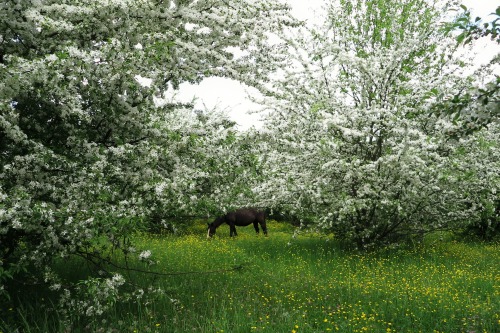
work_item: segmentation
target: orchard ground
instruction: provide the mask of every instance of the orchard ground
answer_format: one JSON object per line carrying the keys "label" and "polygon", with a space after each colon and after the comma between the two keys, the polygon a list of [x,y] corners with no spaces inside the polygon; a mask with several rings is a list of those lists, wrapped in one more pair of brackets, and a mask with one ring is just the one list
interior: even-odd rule
{"label": "orchard ground", "polygon": [[[144,287],[155,285],[165,290],[155,300],[114,306],[111,312],[93,319],[74,313],[67,322],[51,310],[51,295],[38,292],[36,287],[25,286],[16,297],[0,308],[0,332],[225,332],[229,333],[266,332],[476,332],[493,333],[500,331],[500,244],[473,243],[456,241],[449,235],[430,235],[424,243],[409,248],[387,249],[366,253],[349,251],[341,246],[331,237],[309,234],[293,236],[294,228],[288,224],[271,221],[269,225],[269,237],[256,236],[252,227],[239,227],[237,238],[230,239],[228,226],[222,225],[213,239],[206,240],[205,224],[199,222],[187,228],[183,236],[140,234],[136,239],[142,248],[151,250],[152,257],[159,261],[151,269],[170,275],[158,276],[124,272],[125,277]],[[88,268],[78,260],[59,262],[57,269],[65,276],[76,280],[88,277]]]}

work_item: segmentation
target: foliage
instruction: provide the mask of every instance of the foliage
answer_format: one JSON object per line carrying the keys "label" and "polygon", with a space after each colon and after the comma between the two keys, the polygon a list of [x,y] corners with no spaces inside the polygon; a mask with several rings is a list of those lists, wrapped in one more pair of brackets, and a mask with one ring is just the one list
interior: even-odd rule
{"label": "foliage", "polygon": [[455,21],[447,28],[448,32],[454,29],[459,29],[462,31],[456,38],[458,43],[469,44],[475,39],[485,37],[489,37],[498,44],[500,44],[500,6],[496,8],[495,12],[490,14],[496,17],[490,22],[484,22],[483,24],[481,17],[472,18],[470,10],[466,6],[462,5],[460,6],[463,11]]}
{"label": "foliage", "polygon": [[[470,88],[451,97],[447,96],[434,107],[436,113],[445,113],[463,121],[464,125],[457,135],[469,135],[477,130],[487,126],[493,131],[498,131],[498,121],[500,113],[500,76],[496,75],[485,84],[479,86],[475,82]],[[484,22],[481,17],[472,18],[470,10],[466,6],[461,5],[463,12],[450,24],[445,27],[447,34],[457,30],[461,32],[456,38],[457,43],[464,45],[473,44],[475,40],[489,36],[492,41],[500,45],[500,6],[495,11],[489,15],[495,17],[489,22]],[[479,220],[473,221],[468,225],[463,233],[465,237],[475,236],[485,240],[490,240],[500,234],[500,204],[497,200],[483,202],[484,196],[477,192],[472,201],[475,207],[477,203],[481,212]],[[482,70],[489,74],[498,64],[499,58],[498,53]],[[483,191],[489,192],[489,185],[485,184]],[[484,178],[480,177],[477,181],[483,181],[489,177]],[[483,137],[483,142],[492,142]]]}
{"label": "foliage", "polygon": [[[108,259],[113,250],[128,256],[136,255],[129,236],[155,216],[172,216],[192,214],[202,206],[222,208],[229,201],[224,197],[235,193],[214,194],[219,177],[209,162],[218,158],[220,141],[230,141],[234,133],[219,123],[225,118],[210,113],[204,122],[186,105],[181,105],[168,97],[183,82],[196,83],[208,75],[227,76],[251,84],[263,73],[272,69],[282,56],[274,56],[265,36],[270,32],[295,23],[289,16],[285,5],[272,1],[242,1],[204,0],[200,1],[114,0],[104,1],[84,0],[74,2],[13,0],[0,3],[0,282],[12,277],[19,267],[30,267],[30,276],[25,277],[27,283],[45,283],[57,287],[63,296],[74,289],[45,268],[56,258],[69,258],[76,255],[86,259],[101,274],[81,283],[99,286],[107,284],[115,275]],[[215,184],[203,189],[201,180]],[[236,50],[246,55],[238,59],[233,55]],[[159,99],[168,101],[160,106]]]}
{"label": "foliage", "polygon": [[[464,60],[455,58],[454,40],[443,36],[437,23],[446,12],[446,5],[417,0],[395,1],[359,0],[331,4],[324,25],[305,33],[301,40],[290,41],[294,57],[282,80],[277,79],[267,103],[272,110],[268,127],[270,142],[265,171],[269,181],[260,188],[267,201],[323,230],[332,231],[339,237],[355,244],[359,248],[367,248],[379,244],[394,244],[403,240],[420,239],[424,233],[438,229],[457,228],[477,216],[466,197],[467,193],[483,193],[486,207],[494,200],[498,187],[498,165],[493,158],[485,160],[477,159],[493,150],[495,156],[497,147],[477,147],[478,137],[459,139],[455,134],[464,124],[430,113],[440,96],[450,94],[469,85],[460,73],[466,69]],[[483,166],[492,171],[491,183],[478,182]],[[496,128],[477,134],[497,136]],[[464,152],[458,158],[453,151]],[[464,156],[473,150],[466,161]]]}
{"label": "foliage", "polygon": [[499,165],[500,155],[499,151],[500,135],[498,124],[489,124],[489,131],[481,131],[468,138],[468,140],[463,140],[465,144],[460,147],[454,152],[452,166],[463,168],[462,172],[461,185],[464,189],[463,193],[466,198],[467,206],[473,213],[461,234],[467,238],[475,237],[487,241],[493,241],[500,233],[500,203],[498,194],[500,181],[499,172]]}
{"label": "foliage", "polygon": [[[484,127],[493,122],[498,123],[500,112],[500,76],[491,74],[498,66],[500,58],[498,54],[492,54],[490,63],[479,69],[487,74],[487,82],[482,84],[481,80],[472,82],[468,88],[449,95],[444,94],[440,96],[440,102],[434,106],[434,112],[451,116],[456,120],[461,119],[464,124],[460,131],[462,135],[468,135]],[[469,10],[466,6],[462,5],[461,8],[463,10],[453,22],[445,25],[445,31],[448,35],[457,30],[461,32],[456,37],[457,44],[465,45],[473,45],[476,40],[485,37],[490,37],[492,41],[499,45],[500,41],[500,8],[499,6],[493,14],[494,18],[491,22],[485,22],[479,17],[473,19]]]}
{"label": "foliage", "polygon": [[[437,0],[366,0],[331,2],[324,26],[304,31],[303,35],[291,35],[285,28],[298,26],[285,5],[273,0],[169,0],[82,0],[70,2],[51,0],[10,0],[0,4],[0,292],[8,297],[29,286],[47,285],[52,299],[58,299],[61,322],[74,320],[98,326],[98,318],[119,307],[139,307],[149,302],[142,298],[146,290],[154,291],[155,279],[133,280],[157,263],[150,248],[138,249],[133,236],[139,231],[170,227],[174,232],[180,218],[205,217],[250,204],[271,209],[364,248],[416,238],[431,230],[463,227],[469,223],[495,225],[498,215],[499,161],[497,112],[498,86],[473,87],[471,83],[483,80],[483,72],[466,78],[467,60],[455,58],[456,45],[452,38],[444,36],[437,23],[448,7]],[[216,111],[196,112],[175,100],[175,90],[184,82],[196,83],[211,75],[233,78],[263,91],[271,114],[263,132],[237,133],[228,118]],[[87,264],[87,271],[75,270],[76,277],[59,268],[70,263]],[[455,114],[457,104],[461,116],[450,118],[444,114]],[[178,309],[176,301],[167,305]]]}

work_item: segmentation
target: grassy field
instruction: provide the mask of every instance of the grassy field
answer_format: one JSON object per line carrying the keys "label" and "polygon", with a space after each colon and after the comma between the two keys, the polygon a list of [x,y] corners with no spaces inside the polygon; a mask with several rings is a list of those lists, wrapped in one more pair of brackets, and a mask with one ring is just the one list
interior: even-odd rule
{"label": "grassy field", "polygon": [[[335,242],[311,235],[292,238],[293,231],[289,225],[272,222],[269,226],[269,237],[256,236],[252,227],[238,228],[239,237],[230,240],[228,226],[222,226],[214,239],[207,241],[203,224],[191,229],[190,233],[181,237],[141,235],[137,238],[142,247],[151,249],[160,263],[154,269],[173,275],[154,277],[135,277],[143,285],[160,285],[166,292],[154,302],[116,307],[112,313],[94,322],[80,321],[72,325],[54,322],[50,318],[57,318],[41,307],[43,295],[32,293],[32,303],[22,305],[14,303],[1,309],[0,333],[14,332],[11,318],[19,318],[19,332],[222,332],[233,333],[266,332],[460,332],[500,332],[500,244],[463,243],[452,241],[429,240],[426,245],[413,249],[385,250],[369,253],[358,253],[341,249]],[[76,276],[85,273],[80,263],[65,263],[63,270]]]}

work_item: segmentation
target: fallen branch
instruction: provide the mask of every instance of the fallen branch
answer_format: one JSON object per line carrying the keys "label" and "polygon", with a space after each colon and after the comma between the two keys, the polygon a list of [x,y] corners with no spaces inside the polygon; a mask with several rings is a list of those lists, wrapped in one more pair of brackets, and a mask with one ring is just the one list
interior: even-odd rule
{"label": "fallen branch", "polygon": [[242,270],[243,268],[243,264],[237,265],[230,268],[213,270],[207,271],[200,271],[178,272],[168,273],[152,271],[141,269],[122,266],[115,263],[109,259],[100,257],[100,256],[94,253],[80,251],[75,254],[80,256],[100,269],[107,272],[107,270],[102,268],[102,263],[113,267],[116,269],[123,270],[129,272],[136,272],[150,275],[159,276],[172,276],[202,274],[210,274],[223,273]]}

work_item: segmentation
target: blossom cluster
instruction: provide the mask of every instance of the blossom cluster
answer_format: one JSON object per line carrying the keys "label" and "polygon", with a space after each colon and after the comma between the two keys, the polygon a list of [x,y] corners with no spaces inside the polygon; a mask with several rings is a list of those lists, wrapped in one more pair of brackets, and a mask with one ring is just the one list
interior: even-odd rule
{"label": "blossom cluster", "polygon": [[270,138],[263,147],[267,155],[264,170],[266,181],[256,190],[279,210],[294,217],[304,225],[334,232],[340,238],[364,248],[377,244],[396,243],[404,239],[421,239],[422,235],[433,230],[456,229],[493,212],[498,205],[496,195],[499,186],[498,143],[498,126],[494,124],[482,131],[458,138],[456,134],[467,124],[432,111],[439,102],[439,96],[451,95],[466,88],[470,81],[481,77],[464,78],[468,59],[456,53],[455,41],[442,35],[436,22],[446,13],[447,3],[437,1],[435,7],[417,0],[375,2],[367,1],[341,2],[328,8],[324,25],[308,29],[290,46],[291,62],[283,76],[276,78],[273,87],[264,102],[271,110],[265,131]]}
{"label": "blossom cluster", "polygon": [[[252,84],[279,56],[273,57],[265,37],[268,32],[297,23],[289,16],[287,5],[268,0],[228,2],[220,0],[174,1],[93,0],[73,3],[54,1],[24,1],[10,0],[0,5],[1,46],[0,51],[0,254],[0,285],[14,273],[6,267],[35,267],[32,273],[38,276],[55,258],[75,256],[89,259],[100,268],[111,250],[119,249],[126,254],[131,246],[129,236],[152,221],[193,214],[205,215],[227,204],[233,191],[227,174],[239,157],[232,152],[232,145],[237,148],[234,132],[225,116],[215,112],[194,113],[191,106],[170,99],[161,106],[156,102],[184,82],[195,83],[210,75],[226,76]],[[83,298],[97,295],[99,299],[115,299],[122,279],[98,277],[82,283],[90,294],[80,293]],[[97,315],[106,309],[104,304],[73,303],[73,308]],[[68,283],[50,279],[51,289],[69,293],[67,299],[77,303],[69,288],[60,288]],[[236,49],[248,55],[245,59],[238,59],[233,55]],[[143,252],[138,258],[150,260],[149,252]],[[147,78],[149,84],[142,84],[137,77]],[[271,60],[264,64],[264,54]]]}

